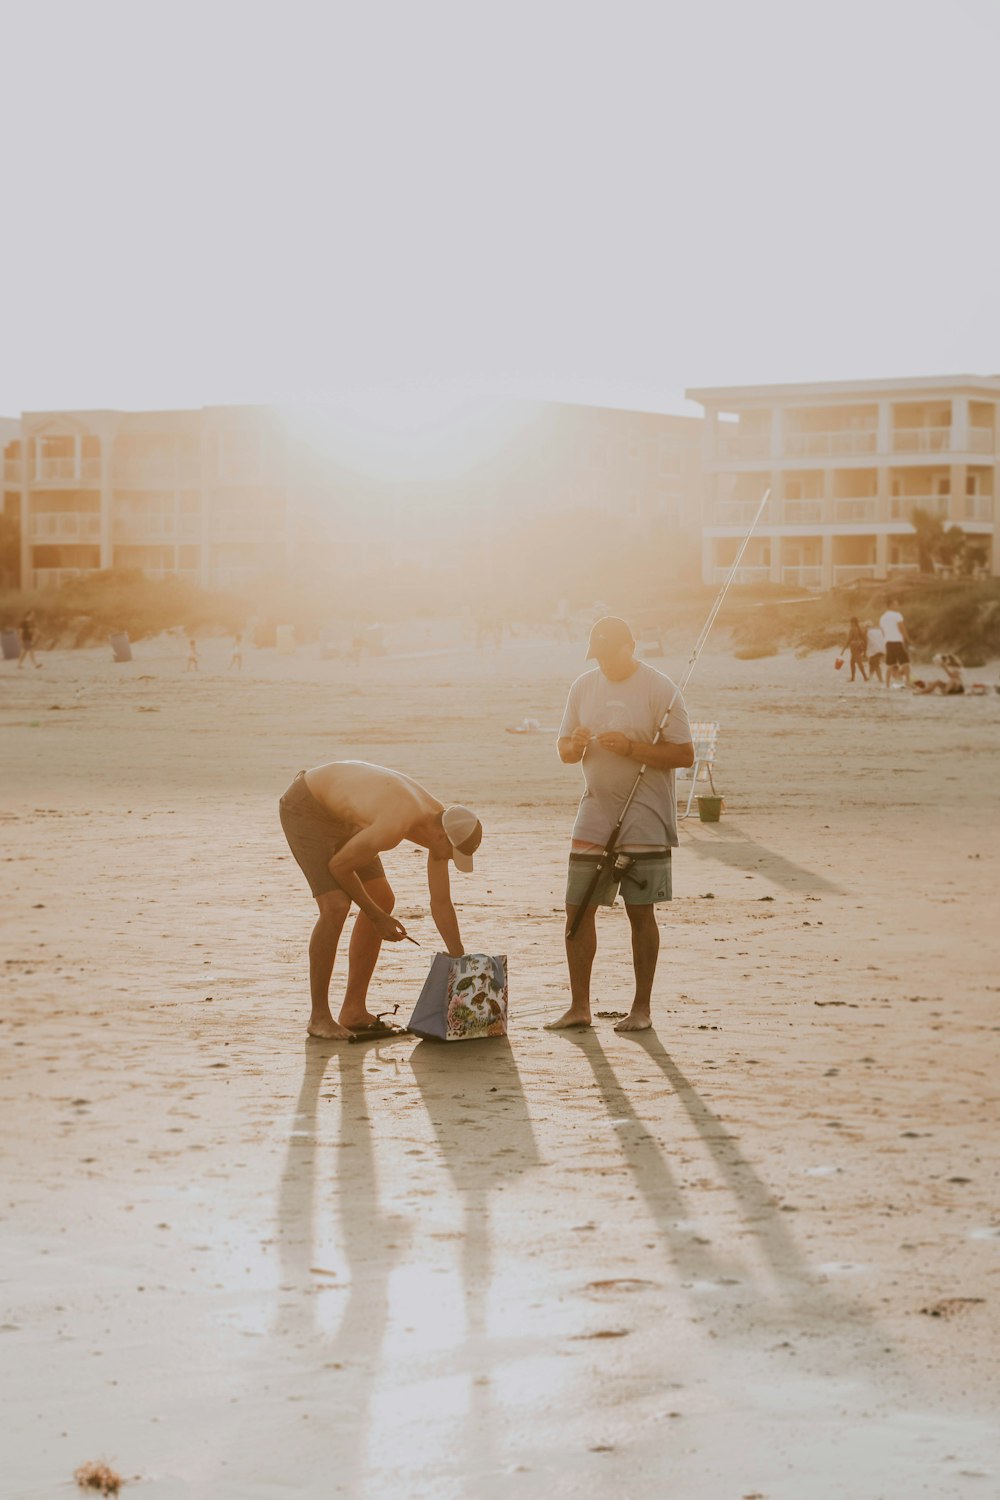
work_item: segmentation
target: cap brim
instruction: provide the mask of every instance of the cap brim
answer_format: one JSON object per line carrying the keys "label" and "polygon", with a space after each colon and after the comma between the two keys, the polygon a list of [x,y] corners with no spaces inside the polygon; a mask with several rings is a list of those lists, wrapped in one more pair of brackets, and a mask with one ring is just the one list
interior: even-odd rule
{"label": "cap brim", "polygon": [[453,845],[452,848],[452,856],[457,869],[465,873],[472,873],[474,867],[472,855],[464,853],[460,849]]}

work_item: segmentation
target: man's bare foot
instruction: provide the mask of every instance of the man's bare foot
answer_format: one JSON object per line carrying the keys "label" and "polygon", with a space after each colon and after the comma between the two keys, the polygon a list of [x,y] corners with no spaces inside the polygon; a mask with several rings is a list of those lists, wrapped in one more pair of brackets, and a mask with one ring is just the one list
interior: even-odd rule
{"label": "man's bare foot", "polygon": [[352,1034],[348,1029],[334,1020],[332,1016],[324,1018],[311,1018],[307,1027],[307,1035],[321,1039],[350,1041]]}
{"label": "man's bare foot", "polygon": [[633,1011],[627,1016],[615,1024],[614,1029],[618,1033],[643,1031],[651,1028],[651,1017],[648,1011]]}
{"label": "man's bare foot", "polygon": [[581,1011],[571,1008],[555,1020],[544,1025],[543,1029],[554,1031],[565,1029],[582,1029],[589,1028],[592,1024],[591,1017],[589,1011]]}
{"label": "man's bare foot", "polygon": [[351,1031],[372,1026],[376,1023],[377,1017],[363,1009],[355,1014],[351,1013],[346,1014],[342,1008],[339,1019],[340,1025]]}

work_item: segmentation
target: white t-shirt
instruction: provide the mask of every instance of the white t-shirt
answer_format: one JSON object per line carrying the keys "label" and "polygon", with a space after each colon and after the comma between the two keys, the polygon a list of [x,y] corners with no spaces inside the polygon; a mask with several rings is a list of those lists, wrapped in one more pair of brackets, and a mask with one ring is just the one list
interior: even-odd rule
{"label": "white t-shirt", "polygon": [[903,623],[903,615],[897,611],[887,610],[880,618],[879,625],[883,633],[886,644],[895,642],[900,644],[904,643],[900,627]]}
{"label": "white t-shirt", "polygon": [[[586,727],[595,735],[616,730],[634,741],[651,744],[673,698],[673,707],[660,739],[672,743],[689,744],[691,737],[686,707],[673,681],[641,661],[633,675],[621,682],[611,682],[597,667],[585,673],[572,684],[558,736],[569,737],[579,727]],[[640,770],[640,763],[607,750],[592,743],[581,762],[586,785],[573,830],[573,839],[604,846]],[[677,847],[674,771],[647,767],[637,794],[630,807],[619,840],[621,846]]]}
{"label": "white t-shirt", "polygon": [[866,651],[869,657],[879,654],[885,654],[885,637],[880,627],[872,626],[867,631]]}

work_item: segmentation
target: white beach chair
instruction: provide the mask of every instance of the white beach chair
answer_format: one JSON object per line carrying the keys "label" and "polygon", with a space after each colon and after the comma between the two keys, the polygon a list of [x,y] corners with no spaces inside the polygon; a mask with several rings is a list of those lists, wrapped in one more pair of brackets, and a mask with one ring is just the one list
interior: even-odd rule
{"label": "white beach chair", "polygon": [[690,814],[698,783],[708,782],[713,795],[717,796],[712,771],[715,761],[720,725],[718,721],[691,721],[690,727],[695,756],[692,768],[678,768],[675,774],[679,799],[686,787],[688,792],[686,806],[680,817],[685,818]]}

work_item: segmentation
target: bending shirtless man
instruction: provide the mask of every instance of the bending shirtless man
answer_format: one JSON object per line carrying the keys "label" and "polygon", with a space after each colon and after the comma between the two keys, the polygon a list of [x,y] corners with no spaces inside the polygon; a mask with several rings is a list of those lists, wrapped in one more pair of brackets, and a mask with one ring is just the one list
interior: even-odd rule
{"label": "bending shirtless man", "polygon": [[[461,804],[445,807],[416,781],[401,773],[360,761],[337,761],[298,773],[279,803],[280,822],[293,855],[305,875],[320,912],[309,943],[311,1007],[308,1033],[321,1038],[349,1040],[353,1034],[377,1034],[384,1029],[366,1008],[367,992],[383,940],[398,942],[407,937],[404,927],[391,916],[395,899],[379,855],[406,840],[428,849],[427,876],[431,915],[449,954],[456,957],[464,952],[450,889],[449,861],[465,873],[473,870],[473,855],[482,840],[482,828],[475,814]],[[338,943],[353,901],[359,907],[350,942],[347,986],[338,1023],[329,1008],[329,989]]]}

